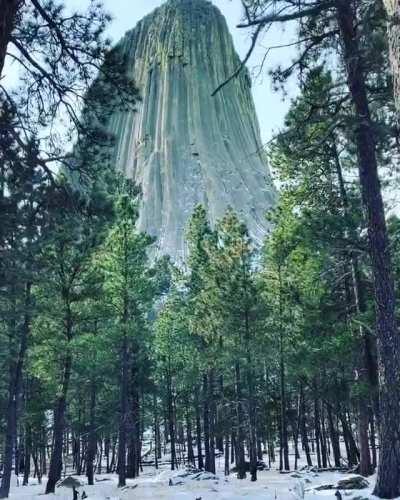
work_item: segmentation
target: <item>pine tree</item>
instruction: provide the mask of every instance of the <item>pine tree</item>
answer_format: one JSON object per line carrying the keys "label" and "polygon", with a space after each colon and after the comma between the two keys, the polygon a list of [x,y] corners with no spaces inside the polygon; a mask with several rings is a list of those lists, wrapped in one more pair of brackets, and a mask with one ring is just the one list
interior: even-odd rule
{"label": "pine tree", "polygon": [[[365,50],[372,35],[382,29],[375,19],[382,20],[382,6],[378,1],[371,6],[363,5],[369,2],[350,3],[346,0],[325,1],[314,4],[304,1],[297,4],[283,0],[269,5],[245,1],[247,22],[241,26],[254,27],[253,46],[264,28],[272,23],[282,23],[292,20],[299,20],[299,44],[301,51],[299,58],[288,71],[278,72],[282,82],[298,66],[301,70],[308,61],[323,58],[328,48],[334,48],[345,72],[348,90],[347,95],[352,107],[352,123],[358,160],[359,180],[369,239],[369,252],[374,280],[379,362],[381,410],[382,418],[380,463],[375,494],[382,497],[391,498],[400,494],[400,486],[397,473],[400,462],[400,450],[394,437],[399,433],[397,415],[392,401],[400,401],[399,385],[400,361],[399,354],[400,350],[398,330],[395,314],[395,293],[392,262],[390,251],[380,179],[378,175],[378,156],[377,147],[378,139],[373,121],[371,96],[369,92],[367,75],[371,70],[372,60],[367,56],[370,52]],[[330,15],[335,22],[334,31],[329,23]],[[307,38],[301,41],[304,34],[308,34]],[[337,33],[339,44],[335,43]],[[279,13],[274,9],[279,5]]]}
{"label": "pine tree", "polygon": [[[116,50],[110,50],[110,42],[104,35],[111,18],[99,4],[92,3],[84,12],[67,12],[64,2],[33,0],[28,3],[18,0],[0,2],[0,9],[3,13],[0,31],[0,76],[4,68],[5,56],[18,65],[24,73],[24,83],[19,94],[14,94],[3,85],[0,87],[1,99],[18,108],[19,112],[16,118],[19,128],[39,131],[43,127],[48,127],[63,115],[65,127],[67,117],[71,121],[66,134],[71,140],[71,133],[79,134],[82,130],[84,115],[80,116],[80,105],[84,104],[93,111],[95,107],[94,90],[98,92],[102,89],[102,104],[111,99],[117,105],[132,105],[137,97],[137,91],[131,79],[126,76],[123,56]],[[49,162],[61,157],[60,152],[54,151],[48,143],[47,151],[50,155]],[[59,142],[57,134],[51,132],[53,142]],[[89,91],[88,90],[96,78],[98,83]],[[102,85],[98,84],[100,73]],[[51,168],[47,171],[51,176]]]}
{"label": "pine tree", "polygon": [[[61,476],[62,468],[62,455],[68,394],[69,392],[74,359],[73,350],[73,343],[77,333],[81,302],[85,297],[86,292],[85,281],[90,266],[92,253],[102,243],[104,224],[110,210],[99,198],[88,199],[80,193],[76,191],[66,182],[65,188],[57,196],[53,197],[49,208],[52,216],[48,228],[48,241],[42,257],[47,275],[40,291],[43,305],[48,311],[53,328],[62,333],[59,339],[58,349],[63,348],[57,355],[59,359],[58,374],[58,385],[54,405],[53,444],[46,493],[54,492],[55,486]],[[55,310],[50,304],[56,300],[58,306]]]}
{"label": "pine tree", "polygon": [[104,275],[104,292],[108,298],[113,321],[113,329],[115,333],[115,343],[120,364],[119,382],[120,386],[119,409],[118,464],[119,487],[126,485],[126,458],[128,423],[130,419],[130,405],[137,410],[134,395],[138,388],[131,384],[137,382],[132,379],[131,372],[136,373],[138,360],[141,356],[147,329],[146,323],[152,295],[152,283],[147,264],[147,250],[152,241],[149,237],[136,231],[135,226],[137,215],[136,205],[132,202],[132,193],[122,193],[117,199],[116,204],[117,219],[115,225],[111,228],[103,248],[97,258],[99,266]]}
{"label": "pine tree", "polygon": [[41,267],[38,259],[38,255],[43,244],[43,235],[47,218],[45,199],[52,194],[51,188],[44,182],[43,173],[38,164],[38,144],[33,138],[23,152],[10,132],[13,114],[6,106],[1,118],[1,140],[2,144],[1,165],[1,192],[0,197],[2,225],[0,240],[1,266],[0,271],[0,285],[4,324],[4,328],[7,333],[9,350],[7,358],[9,376],[8,381],[8,396],[4,451],[4,470],[0,490],[0,498],[6,498],[9,493],[13,454],[16,439],[18,422],[18,404],[23,382],[23,373],[27,349],[30,342],[33,306],[32,288],[38,280],[38,274]]}

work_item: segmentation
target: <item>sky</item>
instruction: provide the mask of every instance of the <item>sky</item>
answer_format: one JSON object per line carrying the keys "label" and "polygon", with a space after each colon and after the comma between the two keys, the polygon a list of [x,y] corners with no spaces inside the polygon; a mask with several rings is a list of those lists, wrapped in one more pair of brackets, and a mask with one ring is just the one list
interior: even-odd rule
{"label": "sky", "polygon": [[[283,62],[290,62],[294,54],[292,49],[277,49],[269,51],[264,66],[264,71],[260,74],[259,67],[264,57],[266,48],[288,42],[288,33],[278,28],[265,35],[248,65],[253,75],[253,94],[260,125],[262,141],[266,143],[281,126],[290,102],[288,98],[284,100],[282,94],[273,92],[268,70]],[[123,36],[125,32],[133,28],[140,19],[164,3],[164,0],[102,0],[106,10],[112,14],[113,20],[108,31],[110,37],[115,43]],[[240,56],[244,58],[249,46],[250,38],[249,31],[235,28],[241,18],[241,2],[237,0],[211,0],[219,8],[226,18],[233,38],[236,49]],[[82,0],[66,0],[66,7],[82,9],[87,2]],[[291,89],[288,94],[292,96],[295,90]]]}

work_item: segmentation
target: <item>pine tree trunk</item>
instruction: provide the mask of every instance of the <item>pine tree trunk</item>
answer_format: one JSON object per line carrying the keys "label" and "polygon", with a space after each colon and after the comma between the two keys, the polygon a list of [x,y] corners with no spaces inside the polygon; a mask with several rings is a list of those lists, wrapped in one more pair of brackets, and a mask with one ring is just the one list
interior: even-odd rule
{"label": "pine tree trunk", "polygon": [[250,470],[250,477],[253,482],[257,480],[257,443],[256,420],[256,411],[254,397],[252,392],[254,380],[252,375],[251,366],[250,356],[247,361],[247,371],[248,399],[249,425],[249,446]]}
{"label": "pine tree trunk", "polygon": [[300,389],[300,404],[301,412],[300,429],[302,445],[305,453],[308,466],[312,467],[312,461],[310,451],[309,441],[307,431],[306,421],[307,421],[306,409],[304,393],[303,386]]}
{"label": "pine tree trunk", "polygon": [[110,468],[110,472],[112,472],[112,474],[115,470],[116,450],[116,441],[114,437],[113,438],[111,450],[111,455]]}
{"label": "pine tree trunk", "polygon": [[210,441],[209,418],[210,420],[209,413],[209,403],[208,378],[206,372],[203,376],[203,421],[204,437],[205,459],[205,470],[209,472],[211,467],[210,452]]}
{"label": "pine tree trunk", "polygon": [[318,468],[322,468],[321,454],[321,450],[320,446],[321,440],[320,414],[319,409],[319,404],[317,399],[315,399],[314,402],[314,422],[315,436],[315,440],[317,459]]}
{"label": "pine tree trunk", "polygon": [[209,416],[209,472],[215,474],[216,470],[215,457],[215,431],[216,409],[216,405],[214,391],[214,371],[210,369],[209,376],[209,382],[208,386],[209,398],[210,405],[209,406],[210,409]]}
{"label": "pine tree trunk", "polygon": [[2,77],[2,73],[8,45],[13,30],[15,26],[16,19],[17,13],[19,9],[22,4],[22,0],[0,0],[0,10],[1,14],[0,19],[0,78]]}
{"label": "pine tree trunk", "polygon": [[135,478],[139,476],[140,470],[140,451],[141,447],[140,424],[140,399],[138,391],[136,387],[136,375],[135,370],[133,370],[131,376],[132,387],[130,393],[129,403],[131,407],[131,412],[128,416],[128,421],[127,428],[129,431],[127,458],[126,477],[129,478]]}
{"label": "pine tree trunk", "polygon": [[327,468],[328,466],[327,445],[326,438],[325,425],[324,410],[322,406],[322,412],[320,413],[321,433],[320,431],[321,447],[321,452],[322,464],[323,468]]}
{"label": "pine tree trunk", "polygon": [[101,474],[102,473],[103,453],[103,439],[100,439],[99,442],[99,448],[97,451],[97,444],[96,442],[95,456],[98,452],[97,462],[97,466],[94,467],[94,470],[97,470],[97,474]]}
{"label": "pine tree trunk", "polygon": [[47,459],[46,455],[47,447],[46,442],[47,444],[47,434],[45,430],[44,429],[42,436],[42,444],[40,448],[40,449],[41,471],[43,475],[47,474]]}
{"label": "pine tree trunk", "polygon": [[65,309],[64,323],[65,325],[65,338],[67,342],[67,347],[64,362],[62,378],[61,391],[60,395],[57,400],[54,414],[53,437],[53,447],[49,469],[48,480],[46,486],[46,494],[54,493],[56,484],[61,477],[63,459],[62,461],[65,424],[65,417],[67,402],[67,395],[70,381],[72,365],[72,356],[70,350],[70,346],[73,336],[73,324],[70,297],[68,289],[63,289],[62,294],[62,298]]}
{"label": "pine tree trunk", "polygon": [[[370,336],[362,326],[359,327],[361,341],[360,352],[358,355],[357,370],[357,375],[358,381],[361,387],[361,392],[358,396],[358,425],[360,452],[360,458],[359,471],[361,475],[366,477],[373,473],[372,468],[368,436],[370,395],[375,392],[376,385],[373,379],[375,377],[370,342]],[[352,258],[351,266],[356,309],[358,314],[364,313],[366,309],[361,292],[361,287],[357,260]],[[369,394],[364,393],[368,390]]]}
{"label": "pine tree trunk", "polygon": [[237,429],[237,434],[235,451],[235,455],[237,474],[238,479],[246,479],[246,469],[244,447],[244,418],[242,404],[242,395],[240,366],[236,362],[235,369],[236,409]]}
{"label": "pine tree trunk", "polygon": [[53,440],[53,447],[50,464],[48,477],[48,481],[46,485],[46,494],[54,493],[56,484],[61,477],[62,471],[62,467],[63,441],[65,424],[66,400],[69,384],[71,372],[72,358],[68,352],[64,364],[64,368],[62,388],[61,394],[57,401],[54,413]]}
{"label": "pine tree trunk", "polygon": [[32,437],[31,428],[28,424],[26,427],[25,434],[25,447],[24,468],[23,485],[26,486],[28,485],[29,481],[31,462],[32,441]]}
{"label": "pine tree trunk", "polygon": [[135,447],[134,430],[131,421],[127,427],[127,434],[129,437],[127,441],[127,452],[126,475],[126,479],[133,479],[135,476]]}
{"label": "pine tree trunk", "polygon": [[195,460],[193,446],[192,427],[192,423],[189,414],[187,410],[186,419],[186,423],[187,445],[187,450],[188,462],[193,465],[195,464]]}
{"label": "pine tree trunk", "polygon": [[371,459],[369,445],[369,438],[368,434],[369,422],[369,409],[365,402],[365,398],[361,398],[358,405],[359,409],[358,428],[359,438],[360,452],[360,456],[359,473],[363,476],[367,477],[373,472],[372,469]]}
{"label": "pine tree trunk", "polygon": [[279,327],[279,334],[280,356],[279,360],[280,366],[280,426],[281,448],[280,455],[281,459],[280,470],[290,471],[289,458],[288,431],[287,427],[286,404],[285,359],[283,332],[283,325],[282,321],[283,316],[282,281],[282,272],[279,267],[279,314],[281,323]]}
{"label": "pine tree trunk", "polygon": [[88,443],[87,449],[86,468],[86,472],[88,481],[88,485],[94,485],[94,462],[96,454],[97,448],[96,423],[96,386],[93,380],[91,384],[90,397],[90,423]]}
{"label": "pine tree trunk", "polygon": [[[134,465],[134,477],[138,477],[140,475],[141,465],[142,433],[141,435],[141,402],[140,393],[137,386],[138,383],[136,378],[135,388],[133,392],[133,407],[132,411],[133,415],[134,431],[134,458],[135,456]],[[174,411],[175,414],[175,408]]]}
{"label": "pine tree trunk", "polygon": [[175,470],[177,462],[176,451],[176,438],[175,431],[174,410],[171,377],[168,375],[168,424],[170,441],[171,449],[171,470]]}
{"label": "pine tree trunk", "polygon": [[229,436],[229,432],[227,432],[225,437],[224,450],[224,474],[225,476],[229,476],[230,472],[230,447]]}
{"label": "pine tree trunk", "polygon": [[372,454],[372,466],[374,470],[377,466],[377,453],[375,432],[375,424],[374,413],[372,409],[370,411],[370,442]]}
{"label": "pine tree trunk", "polygon": [[128,365],[128,345],[127,334],[125,331],[121,349],[121,363],[120,386],[120,400],[119,404],[120,408],[118,442],[118,487],[122,487],[126,485],[126,459],[127,437],[128,405],[128,400],[129,396],[128,389],[128,378],[129,374]]}
{"label": "pine tree trunk", "polygon": [[250,413],[249,417],[250,421],[249,438],[249,445],[250,467],[250,477],[253,482],[257,480],[257,446],[256,423],[255,406],[253,398],[249,402],[249,413]]}
{"label": "pine tree trunk", "polygon": [[5,438],[3,461],[3,471],[0,492],[0,498],[7,498],[9,494],[12,469],[13,453],[15,440],[16,430],[17,398],[14,396],[15,392],[15,380],[10,381],[9,395],[9,399],[7,407],[7,416]]}
{"label": "pine tree trunk", "polygon": [[42,484],[42,472],[41,467],[39,463],[39,455],[37,447],[36,449],[33,453],[32,451],[32,458],[34,466],[34,477],[37,477],[38,481],[38,484]]}
{"label": "pine tree trunk", "polygon": [[393,498],[400,495],[400,439],[400,420],[397,415],[400,404],[400,339],[395,314],[395,289],[383,201],[378,173],[374,128],[370,113],[365,83],[365,76],[356,24],[356,18],[352,4],[346,0],[336,0],[337,17],[343,43],[344,57],[347,66],[348,80],[355,112],[356,124],[356,137],[359,165],[359,173],[363,202],[368,224],[369,248],[373,272],[377,323],[378,351],[380,384],[381,422],[381,443],[377,481],[374,494],[383,498]]}
{"label": "pine tree trunk", "polygon": [[[225,419],[224,416],[225,411],[222,409],[222,405],[220,404],[219,408],[216,415],[216,430],[217,428],[216,437],[216,443],[218,451],[224,452],[224,430],[223,428]],[[222,373],[219,377],[219,396],[218,398],[221,403],[224,399],[224,389],[223,376]],[[222,341],[221,342],[221,352],[223,348]]]}
{"label": "pine tree trunk", "polygon": [[[81,446],[80,437],[77,433],[73,433],[73,469],[75,469],[77,475],[81,475],[80,464],[80,456]],[[65,437],[65,441],[68,442],[68,432]],[[66,455],[68,456],[68,448],[66,451]]]}
{"label": "pine tree trunk", "polygon": [[345,443],[346,450],[348,463],[349,467],[353,467],[359,463],[359,453],[353,436],[351,431],[345,414],[344,413],[339,416],[342,426],[343,436]]}
{"label": "pine tree trunk", "polygon": [[[368,331],[361,325],[359,326],[360,348],[356,353],[355,372],[355,378],[361,389],[361,391],[357,398],[357,403],[359,415],[358,423],[360,440],[360,462],[359,466],[360,474],[364,476],[368,476],[373,472],[368,441],[369,407],[370,402],[377,400],[377,390],[378,382],[376,361],[374,357],[372,345],[374,341]],[[366,312],[366,304],[357,256],[352,251],[348,257],[347,264],[351,271],[351,287],[349,283],[346,288],[348,291],[346,299],[348,303],[348,313],[350,318],[354,300],[355,311],[360,316]],[[342,203],[347,218],[350,216],[349,211],[348,198],[344,182],[343,174],[338,152],[335,144],[334,149],[335,161]],[[355,235],[350,232],[351,239],[355,239]],[[345,281],[350,281],[347,277]]]}
{"label": "pine tree trunk", "polygon": [[204,466],[202,451],[202,438],[201,421],[199,403],[197,393],[198,395],[198,391],[196,391],[196,400],[195,404],[196,416],[196,438],[197,446],[198,464],[198,468],[203,470]]}
{"label": "pine tree trunk", "polygon": [[335,426],[332,412],[332,408],[327,404],[327,411],[329,431],[331,441],[335,467],[341,467],[341,455],[340,448],[339,435]]}
{"label": "pine tree trunk", "polygon": [[158,461],[160,457],[161,459],[161,446],[160,437],[159,420],[157,408],[157,397],[155,394],[153,397],[154,423],[154,430],[153,428],[154,436],[154,456],[155,466],[157,470],[158,468]]}
{"label": "pine tree trunk", "polygon": [[[257,421],[255,399],[253,392],[254,390],[254,381],[255,379],[252,367],[252,356],[250,344],[251,340],[249,312],[246,308],[244,312],[245,334],[246,358],[247,393],[247,401],[249,420],[249,444],[248,448],[250,461],[250,473],[251,481],[253,482],[257,480]],[[246,276],[243,283],[246,283]]]}
{"label": "pine tree trunk", "polygon": [[106,435],[104,442],[104,452],[106,460],[106,472],[108,475],[111,471],[110,466],[110,436],[108,435]]}
{"label": "pine tree trunk", "polygon": [[[13,451],[17,436],[18,410],[18,402],[21,390],[23,368],[30,330],[31,316],[31,283],[27,283],[25,289],[24,320],[22,327],[18,356],[16,362],[11,365],[6,418],[5,440],[3,462],[3,471],[0,488],[0,498],[7,498],[9,494],[12,469]],[[13,329],[16,333],[15,315],[12,323],[14,323]]]}
{"label": "pine tree trunk", "polygon": [[[263,452],[262,441],[260,437],[259,438],[260,434],[258,432],[257,438],[257,460],[262,461],[263,459]],[[261,431],[257,431],[259,432]]]}
{"label": "pine tree trunk", "polygon": [[[281,441],[280,445],[281,449],[281,470],[290,471],[289,458],[288,431],[287,427],[286,406],[285,376],[285,369],[283,355],[283,348],[281,347],[280,366],[280,430]],[[283,342],[281,338],[281,346],[282,346]]]}

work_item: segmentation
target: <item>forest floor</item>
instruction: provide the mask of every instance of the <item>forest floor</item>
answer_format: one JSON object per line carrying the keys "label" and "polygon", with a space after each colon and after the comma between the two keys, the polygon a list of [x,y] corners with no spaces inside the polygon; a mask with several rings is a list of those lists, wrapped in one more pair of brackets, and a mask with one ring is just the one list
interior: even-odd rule
{"label": "forest floor", "polygon": [[[84,490],[90,500],[144,500],[148,499],[161,500],[269,500],[334,500],[336,489],[320,490],[316,489],[322,485],[336,485],[338,481],[355,476],[338,472],[328,472],[298,471],[287,474],[281,474],[275,469],[258,472],[258,481],[252,483],[249,479],[243,480],[238,480],[233,473],[226,479],[223,474],[223,458],[217,460],[218,471],[216,475],[205,473],[189,473],[184,469],[173,472],[166,467],[157,470],[152,467],[145,467],[144,471],[138,479],[127,480],[127,488],[117,489],[117,476],[113,474],[102,474],[96,476],[96,485],[88,486],[84,476],[74,476],[82,482],[82,486],[79,490],[79,499]],[[43,496],[45,481],[40,486],[35,479],[30,480],[29,486],[18,486],[15,476],[10,496],[11,500],[44,500],[44,498],[54,498],[58,500],[72,500],[72,491],[63,487],[57,487],[55,495]],[[366,500],[372,498],[371,492],[375,481],[375,476],[368,479],[370,487],[360,490],[341,490],[343,500]]]}

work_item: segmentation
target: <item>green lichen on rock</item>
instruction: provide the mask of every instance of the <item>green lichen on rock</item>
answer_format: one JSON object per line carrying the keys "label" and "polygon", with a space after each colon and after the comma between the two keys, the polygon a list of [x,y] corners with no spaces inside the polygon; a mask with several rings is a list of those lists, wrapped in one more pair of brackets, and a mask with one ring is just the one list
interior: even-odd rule
{"label": "green lichen on rock", "polygon": [[276,202],[276,194],[262,153],[259,129],[251,93],[249,76],[246,69],[214,97],[210,96],[216,87],[236,70],[240,62],[225,20],[219,10],[206,0],[171,0],[140,21],[134,29],[126,34],[118,45],[127,60],[127,70],[134,78],[141,92],[142,99],[135,111],[116,111],[111,118],[108,129],[115,135],[114,161],[119,169],[141,186],[143,197],[140,210],[139,227],[157,238],[157,245],[161,253],[168,253],[177,261],[185,258],[186,248],[184,235],[188,220],[195,206],[200,203],[206,206],[212,223],[222,216],[228,206],[232,207],[247,225],[255,241],[261,242],[268,228],[264,213]]}

